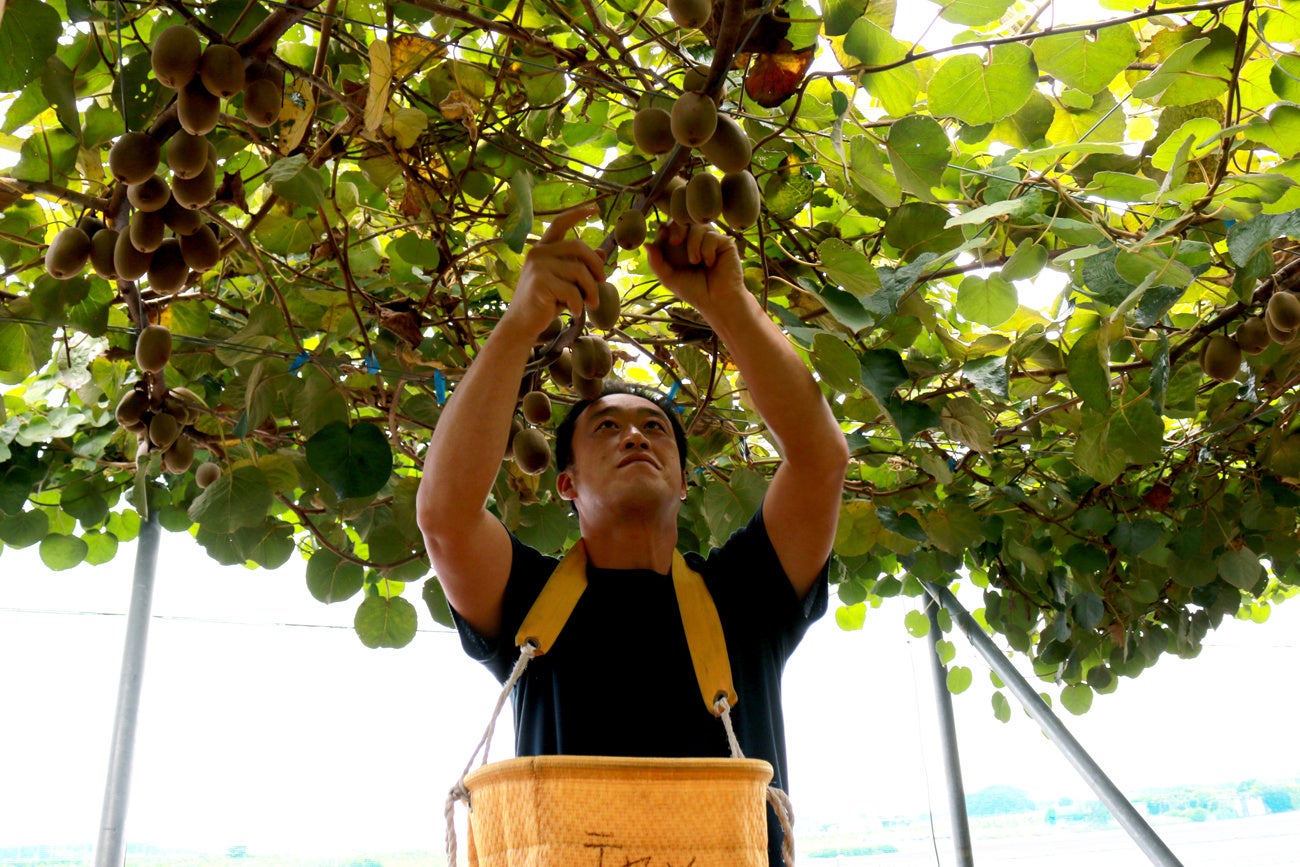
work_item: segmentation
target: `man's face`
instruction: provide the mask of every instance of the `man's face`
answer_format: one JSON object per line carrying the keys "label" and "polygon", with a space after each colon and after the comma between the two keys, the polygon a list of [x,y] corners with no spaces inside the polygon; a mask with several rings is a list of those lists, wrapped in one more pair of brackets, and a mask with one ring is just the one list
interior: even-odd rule
{"label": "man's face", "polygon": [[556,481],[561,497],[577,502],[580,514],[592,508],[614,508],[632,506],[643,508],[670,508],[675,513],[686,493],[686,480],[670,421],[662,409],[646,398],[625,394],[612,394],[590,404],[578,419],[573,436],[573,461]]}

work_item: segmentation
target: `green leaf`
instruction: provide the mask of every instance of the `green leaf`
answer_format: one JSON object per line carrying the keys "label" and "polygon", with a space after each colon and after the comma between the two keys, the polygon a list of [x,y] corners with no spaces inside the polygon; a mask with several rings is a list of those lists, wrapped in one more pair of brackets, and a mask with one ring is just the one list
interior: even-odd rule
{"label": "green leaf", "polygon": [[1086,34],[1074,33],[1052,35],[1035,40],[1032,51],[1040,69],[1068,86],[1089,94],[1098,93],[1137,58],[1140,45],[1131,25],[1124,23],[1095,30]]}
{"label": "green leaf", "polygon": [[1129,463],[1146,464],[1160,461],[1164,453],[1164,423],[1149,401],[1137,400],[1119,407],[1111,419],[1108,440],[1112,448],[1125,454]]}
{"label": "green leaf", "polygon": [[232,533],[242,527],[249,527],[261,524],[272,504],[272,492],[262,472],[254,466],[245,465],[223,474],[197,497],[189,507],[189,517],[209,532],[220,534]]}
{"label": "green leaf", "polygon": [[1093,412],[1084,412],[1084,425],[1079,434],[1074,453],[1074,461],[1077,466],[1095,480],[1104,484],[1112,482],[1121,474],[1127,465],[1128,460],[1125,452],[1114,448],[1110,436],[1110,416]]}
{"label": "green leaf", "polygon": [[864,627],[867,608],[866,603],[857,603],[852,605],[842,606],[835,610],[835,620],[838,627],[844,631],[855,631],[860,630]]}
{"label": "green leaf", "polygon": [[1161,527],[1150,519],[1140,518],[1134,521],[1119,521],[1110,533],[1108,537],[1112,544],[1123,554],[1129,557],[1137,557],[1159,542],[1163,534]]}
{"label": "green leaf", "polygon": [[825,35],[829,37],[843,36],[852,26],[865,12],[869,4],[869,0],[827,0],[823,5],[823,27]]}
{"label": "green leaf", "polygon": [[821,261],[821,268],[826,277],[851,294],[858,297],[870,296],[880,289],[880,281],[873,266],[862,252],[839,239],[827,239],[818,245],[818,254]]}
{"label": "green leaf", "polygon": [[438,624],[450,629],[455,629],[455,623],[443,589],[437,579],[432,576],[424,581],[421,594],[431,615]]}
{"label": "green leaf", "polygon": [[941,550],[956,557],[961,557],[971,547],[981,540],[980,519],[970,507],[960,503],[953,503],[945,507],[933,510],[923,516],[922,523],[926,533],[932,543]]}
{"label": "green leaf", "polygon": [[372,649],[384,647],[395,649],[405,647],[415,636],[418,625],[416,608],[408,601],[399,596],[388,598],[381,596],[367,596],[358,608],[354,620],[355,631],[363,644]]}
{"label": "green leaf", "polygon": [[0,57],[5,59],[0,65],[0,92],[17,92],[39,75],[49,58],[55,54],[63,25],[57,11],[48,4],[37,0],[9,0],[4,6],[0,23]]}
{"label": "green leaf", "polygon": [[905,628],[910,635],[916,638],[920,638],[928,635],[931,625],[929,619],[925,613],[919,610],[911,610],[906,613],[904,620]]}
{"label": "green leaf", "polygon": [[873,504],[863,500],[854,500],[841,505],[833,547],[834,552],[841,557],[851,557],[864,555],[870,551],[880,537],[883,529]]}
{"label": "green leaf", "polygon": [[886,141],[891,166],[902,189],[924,200],[933,200],[932,188],[941,184],[951,156],[951,144],[941,125],[932,118],[919,115],[912,115],[900,119],[891,125]]}
{"label": "green leaf", "polygon": [[852,348],[840,338],[826,332],[818,332],[813,340],[812,359],[814,367],[823,380],[837,390],[845,394],[852,394],[861,387],[861,362]]}
{"label": "green leaf", "polygon": [[958,314],[969,321],[994,328],[1009,320],[1019,307],[1019,295],[1014,285],[998,274],[990,274],[987,278],[974,275],[966,276],[959,285],[956,306]]}
{"label": "green leaf", "polygon": [[328,549],[321,548],[315,551],[308,560],[306,571],[306,581],[308,589],[312,596],[319,601],[327,604],[349,599],[364,587],[365,572],[362,566],[343,559]]}
{"label": "green leaf", "polygon": [[[982,454],[990,454],[994,449],[993,431],[988,415],[971,397],[959,396],[945,403],[940,414],[943,431],[950,437],[971,449]],[[961,552],[949,551],[956,554]]]}
{"label": "green leaf", "polygon": [[427,272],[437,268],[440,262],[440,256],[436,242],[430,239],[425,239],[413,232],[403,232],[390,243],[387,249],[390,255],[395,254],[400,257],[403,261],[421,268]]}
{"label": "green leaf", "polygon": [[1243,547],[1237,550],[1230,549],[1218,557],[1216,564],[1219,575],[1231,585],[1249,593],[1263,575],[1263,569],[1258,555],[1249,548]]}
{"label": "green leaf", "polygon": [[267,169],[264,178],[272,187],[277,194],[298,204],[319,208],[325,208],[324,180],[318,170],[311,167],[306,154],[298,154],[278,160]]}
{"label": "green leaf", "polygon": [[1046,247],[1037,243],[1029,242],[1020,244],[1013,253],[1004,263],[1001,269],[1000,274],[1003,279],[1011,281],[1020,280],[1029,280],[1037,276],[1043,269],[1049,260],[1049,253]]}
{"label": "green leaf", "polygon": [[901,356],[897,351],[889,349],[873,349],[863,352],[861,358],[861,374],[862,382],[879,403],[883,403],[891,396],[896,388],[908,381],[908,375]]}
{"label": "green leaf", "polygon": [[1069,684],[1061,690],[1061,703],[1071,714],[1080,715],[1087,713],[1092,706],[1093,696],[1093,689],[1086,684]]}
{"label": "green leaf", "polygon": [[1098,595],[1090,592],[1081,592],[1072,601],[1074,616],[1075,621],[1084,629],[1093,630],[1100,624],[1105,613],[1104,602]]}
{"label": "green leaf", "polygon": [[891,396],[883,405],[890,416],[904,443],[910,442],[916,435],[925,430],[941,427],[941,418],[930,406],[918,401],[905,401]]}
{"label": "green leaf", "polygon": [[1007,371],[1007,358],[1003,356],[989,356],[966,363],[962,369],[962,374],[975,388],[1005,399],[1009,398],[1009,377]]}
{"label": "green leaf", "polygon": [[393,454],[389,442],[377,425],[361,421],[351,426],[345,422],[337,421],[325,425],[306,442],[305,450],[309,466],[332,487],[336,495],[341,499],[370,496],[378,492],[389,480],[393,466]]}
{"label": "green leaf", "polygon": [[50,523],[48,515],[39,509],[33,509],[10,516],[0,515],[0,538],[5,544],[18,549],[28,547],[42,540],[49,533]]}
{"label": "green leaf", "polygon": [[1066,362],[1067,375],[1071,386],[1084,401],[1084,405],[1100,412],[1107,411],[1111,403],[1109,370],[1101,355],[1104,348],[1099,331],[1092,331],[1080,337],[1068,354]]}
{"label": "green leaf", "polygon": [[1037,82],[1038,70],[1030,49],[1020,43],[994,45],[986,62],[974,55],[962,54],[950,58],[941,65],[930,82],[930,106],[935,116],[951,116],[969,124],[991,123],[1011,115],[1025,103]]}
{"label": "green leaf", "polygon": [[39,551],[42,562],[52,571],[63,571],[73,568],[84,561],[89,549],[85,541],[74,536],[55,533],[48,535],[41,541]]}
{"label": "green leaf", "polygon": [[[0,377],[5,381],[18,381],[30,375],[47,363],[51,356],[51,330],[47,327],[16,321],[5,321],[0,319]],[[12,310],[10,315],[23,316],[22,311]]]}
{"label": "green leaf", "polygon": [[1000,691],[995,691],[991,697],[991,702],[995,718],[1004,723],[1009,722],[1011,713],[1010,705],[1004,693]]}
{"label": "green leaf", "polygon": [[973,682],[973,674],[970,668],[965,666],[954,666],[948,670],[946,681],[948,690],[952,695],[960,694],[970,687]]}
{"label": "green leaf", "polygon": [[48,101],[55,109],[56,115],[62,128],[70,134],[80,139],[82,135],[81,122],[77,109],[72,70],[56,55],[47,59],[41,74],[41,90]]}
{"label": "green leaf", "polygon": [[532,199],[533,178],[531,173],[522,169],[514,173],[510,181],[510,188],[514,195],[515,206],[502,225],[501,238],[514,253],[522,253],[527,238],[532,228],[534,218]]}
{"label": "green leaf", "polygon": [[930,0],[941,5],[940,17],[953,23],[976,27],[998,20],[1012,4],[1013,0]]}

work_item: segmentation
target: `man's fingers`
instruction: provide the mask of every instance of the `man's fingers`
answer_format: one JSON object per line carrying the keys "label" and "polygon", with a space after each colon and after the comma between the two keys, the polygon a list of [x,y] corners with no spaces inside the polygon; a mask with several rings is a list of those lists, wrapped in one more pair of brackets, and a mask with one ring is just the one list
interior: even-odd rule
{"label": "man's fingers", "polygon": [[599,211],[595,203],[588,203],[567,210],[556,216],[541,236],[540,243],[545,244],[554,243],[562,240],[568,231],[593,216]]}

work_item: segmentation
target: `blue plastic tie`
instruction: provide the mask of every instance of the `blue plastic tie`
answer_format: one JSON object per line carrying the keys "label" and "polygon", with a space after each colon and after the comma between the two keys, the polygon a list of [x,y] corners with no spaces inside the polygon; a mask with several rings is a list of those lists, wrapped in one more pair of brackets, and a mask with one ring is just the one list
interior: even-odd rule
{"label": "blue plastic tie", "polygon": [[295,372],[305,364],[310,358],[310,353],[303,349],[292,361],[288,370],[291,373]]}
{"label": "blue plastic tie", "polygon": [[446,401],[446,380],[441,370],[435,370],[434,375],[434,380],[435,396],[437,404],[441,407]]}
{"label": "blue plastic tie", "polygon": [[365,356],[364,363],[364,368],[366,372],[373,375],[379,373],[379,366],[373,350],[372,350]]}

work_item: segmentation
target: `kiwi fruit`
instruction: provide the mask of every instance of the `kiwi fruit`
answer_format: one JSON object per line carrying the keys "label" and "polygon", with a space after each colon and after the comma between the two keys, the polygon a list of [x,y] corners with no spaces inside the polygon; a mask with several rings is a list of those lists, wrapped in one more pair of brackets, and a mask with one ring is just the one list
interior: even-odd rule
{"label": "kiwi fruit", "polygon": [[181,426],[178,420],[173,416],[165,412],[155,412],[149,423],[148,434],[149,441],[156,447],[160,449],[167,449],[176,441],[180,434]]}
{"label": "kiwi fruit", "polygon": [[187,437],[179,436],[166,451],[163,458],[164,467],[168,472],[179,475],[188,471],[193,463],[195,453],[193,444]]}
{"label": "kiwi fruit", "polygon": [[158,213],[162,218],[166,226],[179,236],[189,235],[197,232],[204,223],[202,215],[197,211],[187,209],[173,198]]}
{"label": "kiwi fruit", "polygon": [[143,132],[129,132],[119,137],[110,150],[109,159],[110,170],[115,178],[126,184],[138,184],[153,176],[158,168],[161,155],[161,146],[157,140]]}
{"label": "kiwi fruit", "polygon": [[153,175],[138,184],[133,184],[128,187],[128,199],[133,207],[140,211],[149,212],[160,211],[171,197],[171,191],[166,182],[159,175]]}
{"label": "kiwi fruit", "polygon": [[120,233],[113,229],[105,229],[96,233],[91,240],[91,250],[89,259],[92,269],[101,277],[111,280],[116,279],[116,271],[113,264],[114,250]]}
{"label": "kiwi fruit", "polygon": [[590,378],[579,375],[575,370],[572,387],[581,400],[594,400],[599,398],[602,394],[604,386],[604,377]]}
{"label": "kiwi fruit", "polygon": [[166,227],[162,215],[157,212],[136,211],[131,217],[129,230],[130,242],[135,249],[144,253],[154,253],[163,242]]}
{"label": "kiwi fruit", "polygon": [[683,29],[695,30],[703,26],[708,20],[712,13],[712,0],[667,0],[666,5],[669,13],[674,22]]}
{"label": "kiwi fruit", "polygon": [[66,280],[79,275],[89,260],[92,248],[91,240],[82,229],[72,226],[59,231],[48,245],[45,257],[46,272],[55,279]]}
{"label": "kiwi fruit", "polygon": [[1300,328],[1300,300],[1295,294],[1285,291],[1278,291],[1271,296],[1268,302],[1265,314],[1278,331],[1289,331],[1293,332]]}
{"label": "kiwi fruit", "polygon": [[1225,382],[1233,380],[1239,371],[1242,360],[1242,349],[1234,340],[1223,335],[1214,335],[1207,343],[1201,361],[1203,369],[1206,375],[1218,381]]}
{"label": "kiwi fruit", "polygon": [[698,147],[709,140],[716,130],[718,119],[717,108],[712,99],[699,92],[687,91],[676,100],[670,114],[670,127],[675,140],[684,147]]}
{"label": "kiwi fruit", "polygon": [[621,312],[621,300],[616,286],[608,281],[601,281],[598,290],[598,306],[587,310],[588,320],[592,326],[604,330],[612,329],[616,324]]}
{"label": "kiwi fruit", "polygon": [[215,169],[212,163],[207,163],[199,175],[190,179],[173,179],[172,190],[172,196],[182,207],[192,210],[196,210],[206,206],[213,200],[216,191],[215,182]]}
{"label": "kiwi fruit", "polygon": [[692,177],[685,188],[685,201],[687,210],[693,222],[702,223],[710,221],[721,215],[723,208],[723,199],[720,181],[714,176],[706,172],[700,172]]}
{"label": "kiwi fruit", "polygon": [[674,221],[683,225],[688,225],[693,222],[687,206],[686,189],[688,185],[684,183],[672,191],[668,210],[671,217]]}
{"label": "kiwi fruit", "polygon": [[551,461],[551,451],[544,433],[537,428],[530,427],[522,430],[513,438],[512,449],[514,460],[521,471],[530,475],[537,475],[545,471]]}
{"label": "kiwi fruit", "polygon": [[204,136],[192,134],[183,130],[178,130],[167,143],[166,149],[167,161],[174,178],[192,179],[202,172],[209,161],[208,142]]}
{"label": "kiwi fruit", "polygon": [[523,424],[519,418],[512,416],[505,449],[503,460],[509,460],[513,459],[513,445],[515,437],[523,430]]}
{"label": "kiwi fruit", "polygon": [[728,115],[719,114],[716,127],[712,136],[700,146],[701,153],[715,166],[725,173],[739,172],[748,168],[752,157],[752,145],[747,135],[738,123]]}
{"label": "kiwi fruit", "polygon": [[183,130],[193,135],[203,135],[214,130],[220,117],[220,99],[205,88],[201,80],[194,79],[180,91],[177,102],[177,115]]}
{"label": "kiwi fruit", "polygon": [[760,211],[760,195],[757,183],[750,171],[741,171],[726,174],[721,182],[722,214],[728,225],[735,229],[742,230],[757,223]]}
{"label": "kiwi fruit", "polygon": [[551,343],[560,334],[563,329],[563,321],[559,316],[555,317],[537,337],[535,341],[535,345],[545,346]]}
{"label": "kiwi fruit", "polygon": [[656,107],[649,107],[637,111],[633,120],[633,139],[638,149],[647,154],[655,155],[668,152],[676,143],[671,126],[671,116],[667,110]]}
{"label": "kiwi fruit", "polygon": [[151,52],[151,65],[156,79],[165,86],[172,89],[180,89],[190,82],[199,69],[202,47],[199,36],[185,25],[174,25],[165,29],[155,38]]}
{"label": "kiwi fruit", "polygon": [[181,254],[188,267],[196,271],[205,271],[215,266],[220,260],[220,248],[215,235],[210,227],[206,225],[202,225],[192,234],[180,236],[179,243]]}
{"label": "kiwi fruit", "polygon": [[184,284],[190,270],[182,253],[180,240],[168,237],[154,252],[147,273],[150,285],[156,292],[170,294],[179,290]]}
{"label": "kiwi fruit", "polygon": [[137,339],[136,350],[136,361],[141,370],[153,373],[161,372],[170,358],[172,349],[172,337],[169,329],[164,326],[151,324],[142,329]]}
{"label": "kiwi fruit", "polygon": [[577,338],[572,346],[575,381],[580,376],[587,379],[599,379],[608,374],[612,368],[612,354],[607,343],[603,338],[593,335],[584,335]]}
{"label": "kiwi fruit", "polygon": [[1251,355],[1259,354],[1269,347],[1272,341],[1266,324],[1263,318],[1258,316],[1252,316],[1243,321],[1234,332],[1233,337],[1244,353]]}
{"label": "kiwi fruit", "polygon": [[681,88],[683,92],[690,91],[703,91],[708,78],[708,71],[697,66],[690,66],[685,69]]}
{"label": "kiwi fruit", "polygon": [[544,391],[532,390],[525,394],[522,400],[522,412],[525,419],[533,425],[544,425],[550,421],[552,414],[552,408],[550,398]]}
{"label": "kiwi fruit", "polygon": [[132,244],[129,231],[124,231],[119,234],[114,247],[113,266],[117,279],[129,281],[138,279],[146,273],[152,256],[151,252],[140,251]]}
{"label": "kiwi fruit", "polygon": [[626,249],[637,249],[645,242],[647,233],[645,216],[643,212],[633,207],[620,213],[616,219],[613,231],[614,238],[619,247]]}
{"label": "kiwi fruit", "polygon": [[138,424],[149,409],[149,400],[146,394],[138,389],[132,388],[120,400],[115,410],[115,417],[119,423],[125,426]]}
{"label": "kiwi fruit", "polygon": [[105,224],[102,220],[90,215],[84,215],[77,220],[75,225],[84,232],[93,241],[96,234],[106,228]]}
{"label": "kiwi fruit", "polygon": [[198,467],[195,472],[195,482],[201,489],[205,489],[215,482],[221,477],[222,471],[218,464],[211,462],[205,462]]}
{"label": "kiwi fruit", "polygon": [[1263,318],[1270,337],[1274,342],[1283,345],[1289,344],[1295,337],[1297,331],[1291,330],[1283,330],[1276,327],[1271,318],[1266,315]]}
{"label": "kiwi fruit", "polygon": [[670,243],[666,238],[656,244],[666,263],[675,269],[682,270],[695,269],[701,267],[697,264],[690,261],[688,248],[685,243],[676,244]]}
{"label": "kiwi fruit", "polygon": [[573,383],[573,363],[571,350],[566,347],[559,354],[548,366],[549,373],[553,382],[564,388],[571,388]]}
{"label": "kiwi fruit", "polygon": [[242,91],[245,85],[245,67],[243,59],[237,50],[227,44],[210,44],[200,59],[199,72],[201,82],[209,92],[220,98],[229,98]]}
{"label": "kiwi fruit", "polygon": [[686,181],[680,175],[673,175],[664,183],[655,196],[653,201],[662,207],[667,208],[671,201],[671,197],[676,190],[685,186]]}
{"label": "kiwi fruit", "polygon": [[243,108],[245,116],[249,123],[261,127],[268,127],[278,119],[282,102],[282,91],[278,85],[266,78],[259,78],[247,82],[244,89]]}

